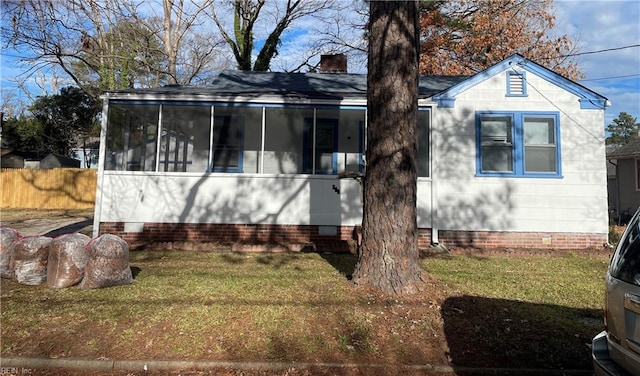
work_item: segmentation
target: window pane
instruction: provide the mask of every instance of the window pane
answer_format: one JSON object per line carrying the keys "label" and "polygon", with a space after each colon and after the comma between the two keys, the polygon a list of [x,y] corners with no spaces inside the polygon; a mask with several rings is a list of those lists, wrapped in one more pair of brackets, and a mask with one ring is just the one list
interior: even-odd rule
{"label": "window pane", "polygon": [[[214,119],[213,142],[214,155],[213,162],[213,171],[232,171],[234,172],[242,170],[242,162],[243,122],[243,118],[239,116],[223,115],[216,115]],[[216,109],[215,112],[217,114],[223,112]]]}
{"label": "window pane", "polygon": [[111,103],[109,107],[107,131],[105,166],[105,170],[151,171],[155,170],[156,143],[159,105],[126,105]]}
{"label": "window pane", "polygon": [[525,172],[556,172],[556,149],[552,147],[538,146],[525,146]]}
{"label": "window pane", "polygon": [[524,122],[524,139],[525,145],[537,144],[538,145],[555,145],[555,133],[554,118],[545,118],[525,117]]}
{"label": "window pane", "polygon": [[557,167],[555,135],[555,122],[554,118],[542,117],[525,117],[523,125],[525,161],[524,172],[557,172]]}
{"label": "window pane", "polygon": [[499,147],[495,146],[487,147],[482,146],[482,172],[513,172],[513,152],[511,147]]}
{"label": "window pane", "polygon": [[[315,138],[314,131],[313,119],[305,119],[304,154],[304,173],[329,174],[337,173],[336,159],[334,154],[336,150],[336,143],[337,119],[317,119],[315,126]],[[314,146],[314,139],[315,141],[315,149]],[[314,160],[314,153],[315,155],[315,163]]]}
{"label": "window pane", "polygon": [[162,106],[162,124],[160,146],[160,171],[177,171],[184,172],[189,171],[206,172],[209,158],[210,122],[211,110],[210,106]]}
{"label": "window pane", "polygon": [[511,145],[513,141],[512,136],[512,120],[510,116],[483,116],[481,120],[481,131],[482,143],[483,145],[494,144],[507,144]]}
{"label": "window pane", "polygon": [[481,149],[481,172],[513,172],[513,142],[512,119],[510,116],[506,116],[487,115],[481,117],[480,132],[481,140],[482,144]]}
{"label": "window pane", "polygon": [[621,244],[618,245],[619,248],[617,253],[612,258],[610,269],[611,275],[630,284],[640,285],[640,230],[638,220],[631,222],[625,233],[626,235]]}
{"label": "window pane", "polygon": [[268,108],[265,110],[266,116],[265,146],[264,159],[264,173],[278,173],[291,174],[302,173],[303,169],[304,127],[304,118],[313,118],[313,109],[309,108]]}
{"label": "window pane", "polygon": [[430,166],[429,165],[429,147],[430,143],[429,139],[430,123],[429,125],[430,117],[430,111],[423,110],[418,112],[418,177],[429,177]]}
{"label": "window pane", "polygon": [[[324,141],[316,140],[325,147],[324,151],[327,155],[320,158],[322,169],[326,173],[338,173],[346,170],[364,172],[362,152],[364,149],[363,141],[365,114],[364,109],[352,109],[332,107],[333,108],[316,108],[316,117],[319,119],[331,119],[334,123],[331,139]],[[333,167],[328,164],[329,163],[333,164]],[[329,142],[334,145],[332,147]]]}

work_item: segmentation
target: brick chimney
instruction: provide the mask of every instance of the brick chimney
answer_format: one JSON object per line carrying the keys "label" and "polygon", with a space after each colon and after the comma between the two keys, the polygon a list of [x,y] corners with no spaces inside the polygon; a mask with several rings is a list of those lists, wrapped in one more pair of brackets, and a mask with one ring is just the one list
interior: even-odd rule
{"label": "brick chimney", "polygon": [[327,55],[321,55],[320,64],[320,73],[347,73],[347,58],[345,54],[329,54]]}

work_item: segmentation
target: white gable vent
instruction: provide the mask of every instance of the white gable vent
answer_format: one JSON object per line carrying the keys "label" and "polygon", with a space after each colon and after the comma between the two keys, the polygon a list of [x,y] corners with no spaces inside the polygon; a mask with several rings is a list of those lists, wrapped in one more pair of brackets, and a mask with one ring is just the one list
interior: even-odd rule
{"label": "white gable vent", "polygon": [[507,72],[507,96],[527,96],[526,87],[526,81],[525,72]]}

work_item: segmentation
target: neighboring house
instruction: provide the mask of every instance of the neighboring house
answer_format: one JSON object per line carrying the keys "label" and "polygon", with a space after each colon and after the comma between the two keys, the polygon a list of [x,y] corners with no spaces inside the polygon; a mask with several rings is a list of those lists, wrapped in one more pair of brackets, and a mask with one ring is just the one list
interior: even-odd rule
{"label": "neighboring house", "polygon": [[0,161],[0,168],[17,168],[19,169],[24,168],[39,168],[40,160],[46,155],[41,153],[35,152],[22,152],[9,149],[4,149],[1,156]]}
{"label": "neighboring house", "polygon": [[26,152],[13,151],[3,152],[0,161],[1,168],[21,168],[34,169],[67,168],[79,168],[81,164],[79,160],[52,153]]}
{"label": "neighboring house", "polygon": [[[312,242],[317,250],[346,251],[352,244],[352,231],[363,220],[359,180],[345,177],[365,172],[366,125],[366,76],[342,73],[281,73],[225,71],[208,87],[170,86],[152,89],[135,89],[105,92],[94,233],[116,233],[131,243],[152,242],[203,242],[283,244],[296,249]],[[515,55],[473,76],[424,76],[420,78],[418,129],[418,208],[419,248],[439,243],[449,246],[576,249],[601,246],[607,242],[608,224],[604,129],[606,98],[519,55]]]}
{"label": "neighboring house", "polygon": [[607,156],[608,164],[614,167],[614,179],[609,179],[609,202],[615,212],[614,218],[623,222],[630,219],[630,215],[634,213],[640,205],[640,136],[632,139],[626,144],[607,152]]}
{"label": "neighboring house", "polygon": [[0,168],[23,168],[24,164],[24,157],[15,153],[12,149],[2,147],[0,154]]}
{"label": "neighboring house", "polygon": [[75,158],[81,161],[81,167],[85,168],[98,169],[99,149],[100,137],[91,137],[85,140],[81,139],[77,141],[77,145],[79,146],[72,151]]}
{"label": "neighboring house", "polygon": [[72,168],[80,168],[80,160],[56,154],[50,153],[44,158],[40,162],[40,169],[63,168],[61,167]]}

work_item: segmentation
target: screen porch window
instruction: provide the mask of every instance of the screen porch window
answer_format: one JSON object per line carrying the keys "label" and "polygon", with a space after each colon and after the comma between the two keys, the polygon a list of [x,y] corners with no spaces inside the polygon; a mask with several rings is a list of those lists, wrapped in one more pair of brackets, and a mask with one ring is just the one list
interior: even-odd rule
{"label": "screen porch window", "polygon": [[208,164],[211,108],[207,106],[162,105],[162,124],[160,142],[159,170],[166,172],[204,172]]}
{"label": "screen porch window", "polygon": [[305,119],[304,136],[303,173],[312,174],[337,174],[338,167],[337,164],[337,128],[338,123],[337,119],[326,119],[318,118],[314,124],[313,119]]}
{"label": "screen porch window", "polygon": [[214,116],[213,143],[213,163],[212,170],[219,172],[241,172],[242,168],[242,160],[243,128],[242,118],[229,116]]}
{"label": "screen porch window", "polygon": [[133,171],[154,171],[156,167],[156,155],[159,105],[148,105],[128,104],[124,105],[114,104],[109,107],[108,117],[109,123],[106,140],[105,170]]}

